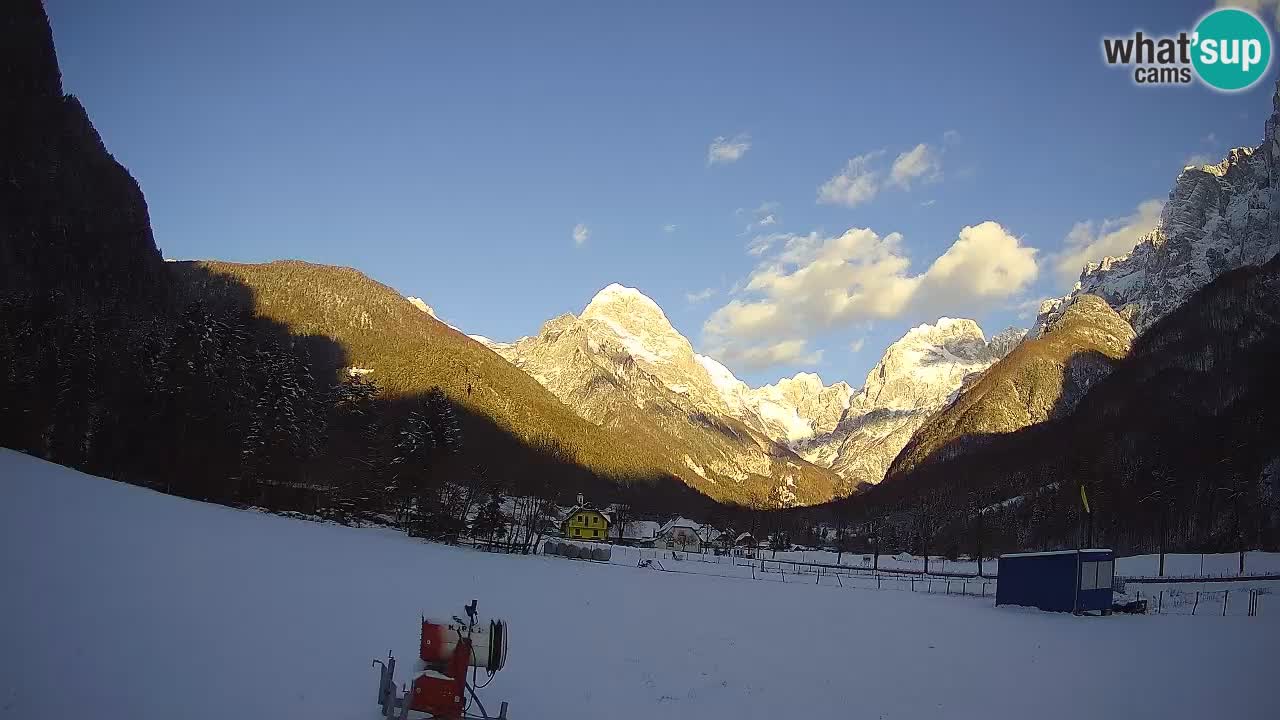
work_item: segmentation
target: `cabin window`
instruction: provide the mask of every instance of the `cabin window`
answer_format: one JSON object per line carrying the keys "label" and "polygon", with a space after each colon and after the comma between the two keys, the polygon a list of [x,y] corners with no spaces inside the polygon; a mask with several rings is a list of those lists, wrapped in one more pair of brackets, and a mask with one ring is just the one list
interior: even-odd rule
{"label": "cabin window", "polygon": [[1098,562],[1087,561],[1081,563],[1080,590],[1093,590],[1098,588]]}
{"label": "cabin window", "polygon": [[1113,561],[1102,561],[1097,563],[1097,589],[1106,589],[1112,587],[1113,575]]}

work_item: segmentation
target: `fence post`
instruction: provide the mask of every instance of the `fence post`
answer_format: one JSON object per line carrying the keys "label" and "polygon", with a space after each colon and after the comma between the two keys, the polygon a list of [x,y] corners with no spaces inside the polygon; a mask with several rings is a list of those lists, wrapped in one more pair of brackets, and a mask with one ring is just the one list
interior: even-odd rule
{"label": "fence post", "polygon": [[1164,590],[1161,590],[1158,597],[1157,614],[1162,614],[1163,598],[1164,594]]}
{"label": "fence post", "polygon": [[1200,593],[1199,591],[1196,591],[1195,598],[1193,606],[1193,616],[1195,615],[1198,604]]}
{"label": "fence post", "polygon": [[1226,590],[1228,591],[1224,591],[1224,598],[1223,611],[1222,615],[1224,618],[1227,614],[1227,609],[1229,598],[1230,590]]}
{"label": "fence post", "polygon": [[815,584],[820,584],[822,569],[821,567],[818,567],[818,571],[816,574],[816,580]]}
{"label": "fence post", "polygon": [[881,577],[878,573],[875,575],[877,582],[877,590],[881,589]]}

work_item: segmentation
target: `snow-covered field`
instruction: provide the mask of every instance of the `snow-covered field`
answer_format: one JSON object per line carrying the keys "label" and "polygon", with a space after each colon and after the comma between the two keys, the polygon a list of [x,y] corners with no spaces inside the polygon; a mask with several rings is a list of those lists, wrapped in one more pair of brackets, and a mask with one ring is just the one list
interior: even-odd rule
{"label": "snow-covered field", "polygon": [[1278,704],[1270,683],[1280,631],[1280,613],[1258,617],[1080,617],[995,607],[986,599],[745,580],[542,557],[502,556],[421,543],[385,530],[355,530],[190,502],[91,477],[0,449],[0,705],[0,718],[200,719],[281,718],[376,719],[374,660],[390,649],[406,660],[416,654],[418,614],[447,614],[478,597],[482,615],[506,617],[512,630],[508,666],[482,694],[491,706],[508,699],[512,717],[711,718],[1271,718]]}

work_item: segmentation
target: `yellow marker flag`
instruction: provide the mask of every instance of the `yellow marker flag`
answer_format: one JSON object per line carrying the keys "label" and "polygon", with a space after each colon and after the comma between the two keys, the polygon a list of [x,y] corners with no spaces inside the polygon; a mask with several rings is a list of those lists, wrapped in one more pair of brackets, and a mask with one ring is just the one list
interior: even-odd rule
{"label": "yellow marker flag", "polygon": [[1085,512],[1091,514],[1091,511],[1087,495],[1085,488],[1083,484],[1079,486],[1080,495]]}

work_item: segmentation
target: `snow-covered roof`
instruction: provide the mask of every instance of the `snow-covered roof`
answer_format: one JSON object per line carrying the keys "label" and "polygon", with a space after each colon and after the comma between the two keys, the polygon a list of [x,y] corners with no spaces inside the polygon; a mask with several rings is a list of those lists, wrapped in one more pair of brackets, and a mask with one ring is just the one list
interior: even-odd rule
{"label": "snow-covered roof", "polygon": [[623,531],[623,539],[629,539],[648,540],[656,537],[660,528],[660,524],[654,521],[633,521],[625,523]]}
{"label": "snow-covered roof", "polygon": [[696,533],[701,527],[699,523],[680,516],[678,516],[664,523],[659,531],[659,534],[665,534],[674,529],[679,528],[688,529]]}
{"label": "snow-covered roof", "polygon": [[1027,557],[1046,556],[1070,554],[1083,553],[1105,553],[1112,552],[1112,549],[1070,549],[1068,550],[1044,551],[1037,552],[1011,553],[1002,554],[1000,558]]}
{"label": "snow-covered roof", "polygon": [[573,517],[574,514],[580,511],[588,511],[596,513],[604,517],[608,523],[612,523],[613,519],[610,513],[587,505],[574,505],[566,511],[561,520],[562,522]]}

